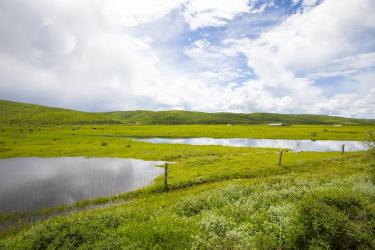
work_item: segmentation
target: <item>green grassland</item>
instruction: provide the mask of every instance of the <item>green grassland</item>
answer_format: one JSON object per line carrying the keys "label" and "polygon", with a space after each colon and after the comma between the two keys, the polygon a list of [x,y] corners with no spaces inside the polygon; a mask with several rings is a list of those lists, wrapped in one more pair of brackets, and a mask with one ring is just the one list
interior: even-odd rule
{"label": "green grassland", "polygon": [[274,123],[295,124],[365,124],[374,123],[374,120],[358,119],[353,119],[340,117],[336,117],[324,115],[318,115],[302,114],[298,115],[288,114],[258,113],[252,113],[248,114],[242,113],[230,113],[226,112],[214,113],[210,113],[187,111],[181,111],[173,110],[171,111],[160,111],[156,112],[152,111],[123,111],[102,113],[107,116],[116,120],[119,120],[131,124],[257,124]]}
{"label": "green grassland", "polygon": [[[135,126],[116,125],[112,126],[101,125],[99,126],[83,126],[60,129],[63,127],[58,127],[56,133],[72,134],[71,133],[94,136],[108,136],[131,137],[156,137],[179,138],[207,137],[214,138],[258,138],[281,139],[293,139],[324,140],[365,140],[368,134],[368,131],[375,130],[375,125],[346,125],[342,127],[334,127],[330,125],[299,125],[275,127],[264,125],[236,125],[232,126],[220,125],[161,125],[143,126],[139,125]],[[57,128],[45,128],[52,131]]]}
{"label": "green grassland", "polygon": [[[141,137],[158,137],[269,138],[302,139],[366,140],[369,131],[375,130],[375,125],[345,125],[339,128],[328,125],[297,125],[281,127],[272,127],[264,125],[155,125],[149,126],[143,125],[107,124],[109,116],[101,114],[92,119],[91,112],[82,117],[80,112],[72,114],[70,110],[55,110],[59,114],[54,118],[42,106],[39,113],[31,107],[33,115],[27,118],[24,111],[1,111],[7,118],[1,117],[0,136],[0,158],[33,156],[44,157],[76,156],[99,157],[120,157],[175,162],[169,166],[170,193],[163,192],[163,181],[160,177],[151,185],[143,189],[129,193],[87,201],[81,201],[74,205],[40,211],[30,214],[0,214],[0,223],[15,220],[22,221],[10,229],[0,232],[0,249],[203,249],[375,249],[375,206],[374,161],[367,152],[356,152],[341,154],[337,152],[288,152],[284,154],[282,166],[277,166],[278,149],[236,147],[153,144],[136,141],[130,138]],[[28,219],[33,215],[48,215],[63,210],[67,215],[57,215],[42,221],[30,223]],[[112,117],[113,124],[124,118]],[[94,204],[103,204],[103,207],[89,207]],[[86,209],[76,212],[77,207]]]}
{"label": "green grassland", "polygon": [[[208,184],[164,194],[154,194],[136,199],[126,205],[85,211],[62,217],[56,217],[3,238],[0,243],[4,249],[53,249],[57,248],[72,249],[231,249],[374,249],[374,184],[366,178],[365,165],[359,159],[346,164],[344,160],[326,164],[326,174],[321,174],[312,167],[310,173],[298,173]],[[336,171],[343,168],[344,172]]]}
{"label": "green grassland", "polygon": [[72,124],[108,124],[119,123],[119,121],[115,121],[101,114],[90,113],[58,108],[53,108],[44,106],[0,100],[0,124],[5,125],[17,125],[22,124],[27,125],[31,125],[35,124],[39,125]]}
{"label": "green grassland", "polygon": [[76,248],[85,249],[300,249],[304,248],[319,249],[367,249],[375,247],[375,187],[372,181],[372,164],[366,152],[347,153],[343,156],[336,152],[325,153],[313,152],[289,152],[285,154],[282,167],[276,165],[278,149],[258,148],[153,144],[134,141],[128,137],[194,137],[198,136],[222,138],[235,137],[274,138],[311,138],[313,132],[318,139],[366,140],[367,131],[374,129],[369,125],[335,127],[329,126],[310,126],[272,127],[258,125],[250,126],[189,125],[183,126],[134,126],[112,125],[58,126],[3,126],[0,131],[0,158],[27,156],[53,157],[58,156],[120,157],[170,161],[170,181],[171,193],[163,193],[162,179],[158,178],[154,184],[141,190],[104,199],[77,203],[78,206],[116,201],[127,201],[113,206],[89,209],[35,223],[22,223],[12,230],[3,232],[0,238],[0,249],[52,249],[57,248],[72,249]]}
{"label": "green grassland", "polygon": [[375,124],[375,120],[361,119],[357,119],[320,115],[300,114],[302,115],[282,114],[260,113],[242,114],[244,113],[210,113],[186,111],[161,111],[157,112],[149,111],[129,111],[107,112],[96,113],[84,112],[66,109],[54,108],[38,105],[0,100],[0,124],[7,125],[45,125],[84,124],[114,124],[118,123],[127,124],[142,124],[147,125],[154,124],[263,124],[270,123],[299,124]]}
{"label": "green grassland", "polygon": [[300,153],[290,152],[286,154],[284,158],[285,168],[282,169],[276,166],[278,150],[274,149],[257,148],[210,146],[175,145],[169,144],[153,144],[135,141],[123,136],[113,136],[109,133],[99,127],[91,131],[100,131],[100,134],[89,134],[88,128],[76,130],[65,128],[44,129],[35,131],[20,132],[12,129],[2,132],[0,154],[0,158],[23,156],[38,156],[42,157],[63,156],[81,156],[98,157],[109,156],[114,157],[137,158],[148,160],[157,160],[177,162],[171,166],[170,180],[172,186],[185,186],[191,183],[228,179],[247,176],[258,176],[265,172],[280,173],[287,170],[287,166],[318,159],[340,157],[338,152],[327,153],[305,152]]}
{"label": "green grassland", "polygon": [[151,125],[98,125],[47,126],[31,125],[0,126],[0,133],[5,138],[21,138],[26,139],[41,136],[44,138],[49,136],[56,139],[60,137],[66,137],[80,139],[83,137],[95,137],[112,138],[116,137],[123,138],[130,138],[134,137],[143,138],[161,137],[170,138],[190,138],[199,137],[222,138],[257,138],[280,139],[296,139],[319,140],[357,140],[361,141],[366,140],[369,131],[375,130],[375,125],[346,125],[342,127],[334,127],[330,125],[298,125],[277,127],[273,127],[266,125],[236,125],[232,126],[220,125]]}

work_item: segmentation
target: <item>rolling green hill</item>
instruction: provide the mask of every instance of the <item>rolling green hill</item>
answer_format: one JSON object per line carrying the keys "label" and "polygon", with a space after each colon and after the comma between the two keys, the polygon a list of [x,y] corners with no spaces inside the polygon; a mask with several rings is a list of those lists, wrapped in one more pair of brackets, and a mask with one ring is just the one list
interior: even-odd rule
{"label": "rolling green hill", "polygon": [[155,112],[151,111],[120,111],[114,112],[103,113],[107,116],[116,120],[120,120],[126,123],[137,124],[257,124],[274,123],[297,124],[366,124],[375,123],[375,120],[347,118],[323,115],[299,114],[300,115],[288,114],[258,113],[243,114],[245,113],[230,113],[224,112],[214,113],[210,113],[187,111],[159,111]]}
{"label": "rolling green hill", "polygon": [[103,124],[120,123],[102,114],[98,114],[71,110],[59,108],[54,108],[38,105],[15,102],[0,100],[0,124],[11,125],[25,125],[23,124],[32,125],[44,125],[50,124],[54,125],[73,124]]}
{"label": "rolling green hill", "polygon": [[38,125],[90,124],[116,124],[120,123],[127,124],[202,124],[259,124],[274,123],[297,124],[375,124],[375,120],[347,118],[321,115],[300,114],[302,115],[286,114],[258,113],[249,113],[251,114],[222,112],[216,113],[210,113],[187,111],[134,111],[122,111],[91,113],[59,108],[55,108],[38,105],[0,100],[0,124],[9,125],[23,124]]}

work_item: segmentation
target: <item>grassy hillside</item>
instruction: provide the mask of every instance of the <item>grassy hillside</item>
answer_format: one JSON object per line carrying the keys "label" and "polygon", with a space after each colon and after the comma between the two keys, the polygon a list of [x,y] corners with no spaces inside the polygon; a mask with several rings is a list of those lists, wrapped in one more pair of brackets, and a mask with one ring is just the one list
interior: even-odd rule
{"label": "grassy hillside", "polygon": [[151,124],[225,124],[229,123],[240,124],[254,124],[259,122],[249,120],[246,118],[246,114],[224,113],[210,113],[187,111],[174,111],[160,111],[156,112],[150,111],[122,111],[105,113],[108,117],[112,117],[123,121],[128,123]]}
{"label": "grassy hillside", "polygon": [[20,124],[25,125],[36,125],[51,124],[55,125],[68,124],[104,124],[119,123],[110,118],[109,118],[101,114],[90,113],[58,108],[53,108],[44,106],[22,103],[0,100],[0,124],[7,125],[13,125]]}
{"label": "grassy hillside", "polygon": [[240,113],[229,113],[225,112],[215,113],[210,113],[187,111],[160,111],[156,112],[150,111],[120,111],[116,112],[103,113],[109,117],[123,121],[124,123],[137,124],[262,124],[276,122],[288,124],[362,124],[375,123],[375,120],[355,119],[322,115],[315,115],[303,114],[299,115],[285,114],[261,113],[252,113],[248,114]]}
{"label": "grassy hillside", "polygon": [[133,124],[143,124],[147,125],[158,124],[263,124],[275,122],[279,122],[287,124],[334,124],[338,123],[343,124],[375,124],[375,120],[357,119],[319,115],[295,115],[287,114],[255,113],[248,114],[240,113],[229,113],[225,112],[215,113],[210,113],[187,111],[123,111],[95,113],[85,112],[59,108],[54,108],[38,105],[0,100],[0,124],[9,125],[19,124],[20,125],[40,125],[47,124],[52,125],[75,124],[112,124],[116,123]]}
{"label": "grassy hillside", "polygon": [[[123,126],[81,126],[73,131],[71,126],[44,128],[40,131],[21,133],[18,129],[11,127],[0,130],[0,158],[30,156],[48,157],[63,156],[84,156],[138,158],[148,160],[159,160],[176,162],[169,165],[169,181],[171,192],[161,193],[163,181],[160,177],[155,183],[145,189],[113,197],[107,197],[89,202],[84,200],[76,206],[112,201],[124,201],[108,207],[94,208],[79,212],[70,209],[71,214],[29,224],[21,217],[18,228],[7,231],[0,231],[0,249],[375,249],[375,187],[372,178],[372,165],[365,152],[346,153],[342,155],[338,152],[289,152],[285,153],[282,166],[277,166],[278,149],[244,148],[159,144],[152,144],[130,140],[122,136],[113,136],[108,127],[127,127]],[[146,126],[126,126],[137,128]]]}

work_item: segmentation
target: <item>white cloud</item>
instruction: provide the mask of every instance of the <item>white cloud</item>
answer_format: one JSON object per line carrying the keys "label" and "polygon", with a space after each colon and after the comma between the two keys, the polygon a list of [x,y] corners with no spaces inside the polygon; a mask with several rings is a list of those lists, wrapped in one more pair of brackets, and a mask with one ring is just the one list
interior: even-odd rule
{"label": "white cloud", "polygon": [[359,73],[364,70],[370,70],[375,68],[375,52],[357,54],[341,58],[332,60],[328,62],[324,65],[319,67],[313,72],[308,74],[309,77],[314,78],[342,76],[350,75]]}
{"label": "white cloud", "polygon": [[208,40],[204,39],[200,40],[196,40],[189,46],[184,50],[184,54],[189,57],[197,63],[209,66],[213,68],[219,64],[221,69],[226,63],[232,62],[228,59],[235,57],[237,54],[237,52],[231,49],[224,46],[211,44]]}
{"label": "white cloud", "polygon": [[[214,40],[209,32],[204,38],[196,34],[198,29],[227,25],[240,15],[248,15],[265,11],[269,5],[255,5],[256,1],[205,1],[191,0],[129,1],[111,0],[110,3],[97,0],[49,1],[14,0],[0,2],[0,98],[24,101],[89,110],[140,109],[188,109],[206,111],[269,112],[296,113],[325,113],[354,116],[375,116],[374,55],[373,49],[374,39],[369,33],[369,29],[373,29],[375,21],[371,11],[375,7],[372,0],[329,0],[315,7],[316,3],[303,2],[310,8],[289,17],[281,24],[266,32],[256,39],[245,38],[240,40],[228,39],[228,32],[224,36],[227,40],[221,41],[219,33]],[[320,77],[345,76],[344,84],[352,86],[345,92],[327,95],[314,81]],[[159,22],[156,30],[152,30],[152,25],[172,12],[184,23]],[[167,43],[172,37],[182,44]],[[192,37],[190,43],[186,44],[183,36]],[[169,46],[175,49],[171,52],[163,46]],[[246,59],[248,68],[240,61]],[[166,34],[173,31],[179,34]],[[138,32],[129,32],[130,28]],[[181,42],[175,36],[181,36]],[[142,28],[148,26],[147,32]]]}
{"label": "white cloud", "polygon": [[160,18],[166,14],[170,11],[178,7],[186,2],[186,0],[125,0],[127,1],[119,0],[112,0],[108,3],[103,3],[103,1],[95,0],[96,10],[102,11],[105,17],[109,18],[113,21],[115,25],[120,24],[126,26],[134,26],[138,25],[142,23],[150,22]]}
{"label": "white cloud", "polygon": [[[0,79],[3,98],[12,98],[16,97],[28,101],[36,101],[45,104],[51,103],[52,96],[57,99],[52,103],[60,105],[102,110],[116,108],[135,108],[138,104],[153,108],[145,103],[144,98],[133,93],[145,82],[153,80],[158,71],[156,67],[158,61],[147,41],[128,35],[121,30],[122,23],[113,24],[112,15],[104,14],[91,9],[93,5],[87,1],[81,1],[74,6],[83,4],[85,11],[81,12],[76,10],[71,3],[57,5],[48,1],[39,5],[26,1],[3,3],[4,19],[2,23],[9,25],[0,27],[3,35],[0,45]],[[30,20],[22,20],[25,15]],[[149,104],[154,104],[153,100],[149,100]]]}
{"label": "white cloud", "polygon": [[333,59],[351,55],[360,52],[362,48],[361,43],[365,44],[362,35],[367,33],[368,29],[375,27],[375,16],[371,14],[375,6],[375,2],[371,0],[356,0],[358,1],[349,0],[345,1],[335,0],[325,1],[320,5],[306,13],[293,15],[278,27],[262,35],[257,44],[274,51],[277,58],[283,64],[295,70],[310,70],[323,65],[328,61]]}
{"label": "white cloud", "polygon": [[366,93],[355,93],[337,94],[332,98],[328,99],[326,103],[321,103],[317,104],[322,112],[327,114],[344,116],[349,117],[368,117],[370,113],[374,118],[373,114],[375,106],[375,87],[366,90]]}
{"label": "white cloud", "polygon": [[233,0],[229,1],[225,0],[192,0],[187,2],[185,7],[184,16],[186,20],[189,24],[191,29],[195,30],[196,29],[209,26],[214,26],[216,27],[225,25],[228,21],[232,19],[239,14],[248,12],[249,10],[248,0]]}
{"label": "white cloud", "polygon": [[[320,1],[321,0],[301,0],[301,4],[302,2],[301,7],[304,9],[302,10],[307,10],[307,11],[316,6]],[[296,0],[293,0],[293,2],[296,2]]]}
{"label": "white cloud", "polygon": [[[361,52],[368,49],[361,46],[367,38],[361,36],[375,27],[375,18],[372,12],[375,6],[375,2],[370,0],[350,1],[326,1],[308,12],[293,15],[280,25],[269,31],[264,33],[258,38],[254,40],[247,39],[235,40],[228,40],[227,44],[232,45],[232,49],[246,55],[248,59],[248,65],[252,68],[264,87],[269,89],[270,101],[281,93],[286,97],[291,98],[296,106],[300,107],[304,112],[321,113],[334,110],[341,110],[335,114],[363,115],[364,112],[353,112],[352,108],[348,106],[355,98],[359,98],[358,94],[351,95],[350,102],[346,102],[338,95],[330,99],[312,81],[313,76],[328,76],[352,74],[360,74],[363,70],[374,66],[374,53]],[[373,94],[369,94],[366,102],[360,101],[361,105],[371,105],[366,110],[371,116],[375,116],[375,106],[369,101]],[[364,110],[357,101],[358,110]],[[336,104],[341,102],[342,107],[338,109]],[[330,105],[334,108],[324,108]],[[352,110],[345,113],[344,110]],[[373,42],[375,39],[371,36]]]}
{"label": "white cloud", "polygon": [[[190,103],[198,100],[209,99],[205,96],[201,97],[201,89],[207,89],[206,93],[210,92],[208,84],[176,74],[172,68],[167,65],[162,66],[171,70],[161,70],[160,66],[164,62],[158,58],[150,40],[135,37],[125,32],[124,27],[134,26],[156,20],[176,8],[180,8],[185,4],[194,10],[200,18],[200,11],[212,10],[213,18],[228,20],[245,8],[242,3],[240,7],[230,7],[228,11],[222,9],[222,6],[215,1],[207,2],[203,6],[197,2],[177,1],[124,1],[114,0],[110,2],[80,0],[72,2],[66,1],[51,2],[42,0],[38,1],[18,0],[9,2],[1,2],[0,15],[1,20],[0,29],[2,36],[0,43],[0,77],[1,97],[52,105],[94,110],[125,109],[144,108],[155,109],[165,106],[195,106]],[[217,25],[213,23],[206,23],[204,26]],[[190,90],[186,91],[186,85],[190,85]]]}

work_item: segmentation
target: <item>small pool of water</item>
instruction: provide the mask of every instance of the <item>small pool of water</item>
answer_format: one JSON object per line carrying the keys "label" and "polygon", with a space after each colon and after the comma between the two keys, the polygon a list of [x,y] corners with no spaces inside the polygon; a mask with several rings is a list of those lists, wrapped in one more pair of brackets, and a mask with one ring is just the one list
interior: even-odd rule
{"label": "small pool of water", "polygon": [[163,169],[155,166],[164,163],[159,161],[145,161],[132,159],[112,158],[96,158],[74,157],[48,158],[41,158],[28,157],[20,158],[0,159],[0,212],[28,211],[48,207],[65,204],[72,204],[76,201],[95,198],[114,195],[143,187],[149,184],[157,177],[163,173]]}
{"label": "small pool of water", "polygon": [[183,138],[179,139],[161,138],[149,138],[147,139],[139,139],[139,141],[147,142],[151,143],[172,144],[179,144],[202,145],[217,145],[237,147],[258,147],[277,148],[281,148],[290,149],[298,152],[305,151],[327,152],[332,151],[341,151],[342,144],[345,144],[345,151],[353,151],[366,150],[366,147],[364,143],[359,141],[347,141],[325,140],[319,140],[315,141],[307,140],[300,140],[278,139],[258,139],[236,138],[223,139],[205,138]]}

